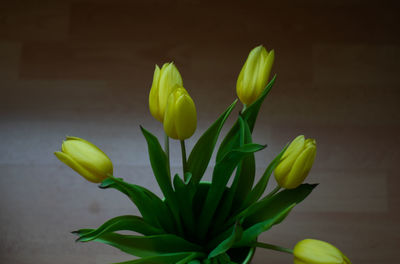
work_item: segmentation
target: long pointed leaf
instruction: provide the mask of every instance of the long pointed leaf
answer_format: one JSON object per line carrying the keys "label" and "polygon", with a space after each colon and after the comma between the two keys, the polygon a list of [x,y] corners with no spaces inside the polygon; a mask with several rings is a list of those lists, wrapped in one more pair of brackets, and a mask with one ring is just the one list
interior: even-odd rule
{"label": "long pointed leaf", "polygon": [[258,236],[269,229],[274,225],[281,221],[281,219],[285,217],[296,204],[295,203],[291,205],[284,209],[275,216],[262,222],[257,223],[244,231],[242,236],[241,239],[234,244],[233,247],[251,247],[252,243],[256,241]]}
{"label": "long pointed leaf", "polygon": [[251,132],[253,131],[258,114],[258,113],[263,102],[266,97],[272,88],[274,84],[276,79],[276,75],[274,75],[270,82],[267,85],[258,99],[246,108],[243,112],[243,117],[247,122],[249,126]]}
{"label": "long pointed leaf", "polygon": [[273,218],[277,214],[294,203],[298,204],[306,198],[318,184],[303,184],[295,189],[287,190],[282,191],[276,194],[271,197],[265,197],[247,208],[231,218],[225,223],[221,230],[226,230],[232,226],[238,219],[244,219],[243,225],[246,229],[250,226],[268,219]]}
{"label": "long pointed leaf", "polygon": [[281,152],[275,158],[269,165],[266,169],[262,176],[254,188],[247,197],[244,203],[243,204],[242,208],[247,208],[247,207],[255,202],[261,197],[265,190],[268,184],[268,182],[272,173],[278,165],[283,154],[287,148],[287,146],[285,146]]}
{"label": "long pointed leaf", "polygon": [[[244,120],[248,123],[250,131],[252,132],[254,128],[255,122],[257,118],[261,105],[273,86],[276,78],[276,74],[267,85],[258,99],[254,103],[250,105],[243,111],[242,116]],[[231,150],[238,147],[238,138],[239,136],[238,131],[240,128],[238,121],[237,121],[225,137],[220,146],[217,153],[216,162],[218,162]]]}
{"label": "long pointed leaf", "polygon": [[241,239],[243,230],[242,231],[242,227],[238,224],[233,228],[233,231],[231,235],[223,241],[213,250],[209,253],[208,258],[210,259],[224,253],[230,249],[233,245],[233,244]]}
{"label": "long pointed leaf", "polygon": [[[217,229],[218,230],[220,224],[224,222],[227,216],[228,216],[231,209],[235,193],[237,188],[238,182],[238,175],[240,168],[241,162],[240,162],[236,171],[236,174],[233,182],[231,187],[227,193],[227,195],[221,200],[221,204],[218,209],[218,211],[215,218],[214,223],[212,232],[213,231]],[[245,121],[239,115],[238,122],[240,127],[238,131],[239,137],[237,137],[239,146],[243,146],[245,141],[244,137],[245,131]],[[242,161],[245,159],[244,157]]]}
{"label": "long pointed leaf", "polygon": [[174,185],[177,198],[177,201],[179,205],[179,212],[180,210],[185,232],[185,234],[192,235],[195,228],[195,223],[193,211],[193,198],[195,194],[195,190],[194,186],[192,182],[185,184],[177,173],[174,178]]}
{"label": "long pointed leaf", "polygon": [[129,215],[125,215],[123,216],[119,216],[111,219],[106,222],[97,229],[78,238],[77,241],[84,242],[90,241],[95,239],[103,234],[112,232],[116,231],[120,231],[124,230],[137,232],[145,235],[149,235],[162,234],[163,230],[157,228],[145,222],[141,217]]}
{"label": "long pointed leaf", "polygon": [[166,202],[171,210],[174,216],[179,233],[183,233],[181,221],[179,217],[179,211],[178,211],[176,198],[172,186],[170,172],[168,164],[167,157],[160,144],[158,140],[155,136],[145,129],[141,127],[142,132],[147,142],[151,166],[159,186],[163,193],[166,199]]}
{"label": "long pointed leaf", "polygon": [[[234,198],[232,206],[234,208],[240,208],[243,202],[252,188],[254,182],[255,174],[255,159],[254,154],[251,154],[242,159],[237,171],[237,175],[234,177],[238,184],[234,185],[235,187],[234,194]],[[248,144],[252,143],[252,137],[250,129],[246,121],[244,119],[244,144]]]}
{"label": "long pointed leaf", "polygon": [[162,227],[165,231],[170,232],[174,232],[174,222],[173,217],[171,213],[165,203],[157,196],[149,190],[141,186],[124,182],[122,179],[115,178],[113,177],[109,177],[100,184],[99,188],[114,188],[122,192],[128,196],[137,207],[142,215],[145,221],[157,227]]}
{"label": "long pointed leaf", "polygon": [[[165,254],[161,255],[147,257],[135,260],[128,261],[124,262],[116,263],[114,264],[177,264],[186,263],[192,259],[202,255],[201,253],[195,252],[180,252],[178,253]],[[186,262],[181,262],[184,261]]]}
{"label": "long pointed leaf", "polygon": [[192,179],[196,184],[200,181],[208,165],[210,160],[216,143],[220,132],[226,120],[237,103],[236,99],[203,134],[197,142],[193,148],[189,156],[187,164],[188,169],[192,174]]}
{"label": "long pointed leaf", "polygon": [[[229,205],[227,209],[229,209],[223,217],[223,222],[231,211],[236,208],[241,208],[243,203],[245,200],[253,185],[255,176],[255,161],[254,152],[242,159],[238,166],[234,180],[232,184],[231,191],[229,194],[232,197],[228,197],[227,202]],[[245,120],[239,117],[240,131],[240,146],[252,143],[252,138],[249,126]]]}
{"label": "long pointed leaf", "polygon": [[156,256],[162,254],[183,252],[187,251],[188,252],[200,251],[203,249],[201,247],[195,244],[189,242],[178,236],[170,234],[166,234],[150,236],[145,236],[123,235],[115,233],[108,233],[102,235],[94,240],[100,242],[110,245],[119,249],[122,251],[135,256],[142,257]]}
{"label": "long pointed leaf", "polygon": [[159,186],[163,193],[166,199],[170,199],[173,194],[173,189],[172,187],[170,173],[168,169],[167,157],[160,144],[158,140],[155,136],[145,129],[141,127],[142,132],[147,142],[150,160],[151,166],[153,170],[154,176],[155,176]]}
{"label": "long pointed leaf", "polygon": [[234,150],[227,154],[221,162],[217,163],[214,169],[212,179],[212,183],[209,191],[208,192],[206,200],[198,222],[199,224],[198,232],[201,238],[205,238],[208,229],[217,207],[223,194],[230,177],[232,173],[240,161],[247,155],[263,149],[265,146],[260,145],[256,144],[246,144],[239,148]]}
{"label": "long pointed leaf", "polygon": [[318,184],[303,184],[295,189],[288,190],[284,190],[269,198],[264,200],[261,200],[251,206],[242,214],[245,218],[242,226],[246,227],[250,226],[267,219],[273,218],[283,210],[288,207],[295,203],[297,204],[304,200],[312,191]]}

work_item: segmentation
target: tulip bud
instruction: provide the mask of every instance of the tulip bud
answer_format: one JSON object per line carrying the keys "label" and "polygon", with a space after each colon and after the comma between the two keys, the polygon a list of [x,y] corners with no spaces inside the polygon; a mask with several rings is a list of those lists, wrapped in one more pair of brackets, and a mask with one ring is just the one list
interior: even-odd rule
{"label": "tulip bud", "polygon": [[61,152],[55,152],[55,154],[59,160],[63,162],[89,181],[96,183],[102,182],[106,178],[113,173],[113,166],[111,161],[104,152],[97,147],[91,143],[83,139],[75,137],[67,137],[63,143]]}
{"label": "tulip bud", "polygon": [[269,52],[262,46],[259,46],[251,50],[245,63],[241,70],[241,71],[237,80],[237,94],[239,98],[243,104],[248,105],[252,104],[260,95],[263,91],[267,84],[272,66],[274,61],[274,49]]}
{"label": "tulip bud", "polygon": [[166,63],[161,67],[161,71],[157,64],[154,73],[152,86],[150,91],[149,100],[149,105],[150,111],[154,118],[163,123],[164,118],[165,110],[167,103],[169,94],[177,87],[183,86],[183,82],[180,74],[176,66],[172,63]]}
{"label": "tulip bud", "polygon": [[303,135],[301,135],[294,139],[285,152],[282,156],[280,162],[276,168],[274,173],[276,180],[281,187],[288,189],[293,189],[299,186],[304,180],[307,176],[313,164],[315,158],[316,152],[316,141],[313,139],[305,139]]}
{"label": "tulip bud", "polygon": [[172,138],[182,140],[186,139],[192,136],[196,129],[197,122],[197,118],[196,109],[193,101],[187,92],[183,87],[179,87],[172,92],[169,96],[164,118],[164,129],[167,135]]}
{"label": "tulip bud", "polygon": [[312,239],[306,239],[297,243],[295,247],[293,252],[294,258],[294,264],[351,264],[350,260],[338,249],[332,245],[326,242],[318,240]]}

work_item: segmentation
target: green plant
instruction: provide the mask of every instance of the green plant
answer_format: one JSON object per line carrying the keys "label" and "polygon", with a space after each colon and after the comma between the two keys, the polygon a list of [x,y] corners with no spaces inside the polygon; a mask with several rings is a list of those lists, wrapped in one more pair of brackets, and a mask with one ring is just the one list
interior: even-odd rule
{"label": "green plant", "polygon": [[[196,126],[196,111],[192,100],[187,92],[182,86],[182,80],[176,67],[172,63],[164,65],[163,69],[172,68],[161,72],[157,66],[150,96],[150,109],[154,117],[161,122],[168,122],[168,132],[181,141],[183,175],[171,175],[169,161],[169,138],[166,134],[164,150],[155,135],[140,127],[147,143],[151,166],[155,177],[164,196],[163,200],[147,189],[138,185],[129,183],[110,174],[112,167],[111,161],[102,151],[89,142],[76,138],[69,138],[74,142],[68,144],[77,148],[63,146],[62,152],[56,152],[56,156],[83,176],[88,174],[93,182],[101,182],[100,189],[115,189],[126,195],[137,207],[142,216],[126,215],[112,218],[96,229],[83,229],[72,232],[78,236],[77,241],[83,242],[96,241],[110,245],[140,258],[122,263],[196,264],[241,263],[248,263],[256,247],[271,249],[293,254],[291,249],[264,243],[258,241],[259,235],[285,219],[292,209],[310,194],[317,184],[302,184],[313,163],[316,147],[314,140],[299,137],[277,155],[271,162],[259,180],[255,183],[255,153],[264,149],[265,145],[253,143],[252,134],[261,106],[274,84],[276,76],[267,84],[264,90],[250,94],[254,99],[239,112],[237,119],[218,147],[211,182],[201,181],[208,167],[223,125],[237,104],[236,99],[199,138],[187,158],[184,139],[191,136]],[[240,91],[242,95],[248,93],[250,78],[261,78],[257,85],[267,80],[273,59],[264,60],[268,53],[258,46],[245,63],[246,70],[241,73]],[[271,175],[279,165],[279,182],[284,182],[285,186],[279,184],[269,193],[264,195]],[[166,90],[175,97],[169,97],[170,105],[161,108],[161,102],[167,102],[168,96]],[[262,64],[265,72],[257,71],[256,63]],[[190,122],[190,131],[183,127],[184,122]],[[122,234],[118,231],[132,231],[136,234]],[[288,185],[286,178],[288,174],[291,178]],[[181,89],[179,96],[173,93]],[[100,158],[93,158],[93,153]],[[105,172],[109,176],[104,179]],[[182,139],[179,135],[185,135]]]}

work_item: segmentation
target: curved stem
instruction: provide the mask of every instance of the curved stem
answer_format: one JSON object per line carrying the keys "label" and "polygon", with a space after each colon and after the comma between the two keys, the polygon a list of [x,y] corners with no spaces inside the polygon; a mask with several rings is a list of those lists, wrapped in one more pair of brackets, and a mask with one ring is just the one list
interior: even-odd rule
{"label": "curved stem", "polygon": [[182,156],[182,161],[183,173],[184,181],[186,182],[187,178],[186,180],[186,175],[185,175],[187,171],[186,153],[186,149],[184,140],[180,140]]}
{"label": "curved stem", "polygon": [[258,242],[257,241],[254,245],[254,246],[262,248],[269,249],[286,253],[291,254],[293,254],[293,250],[291,249],[285,248],[283,247],[270,244]]}

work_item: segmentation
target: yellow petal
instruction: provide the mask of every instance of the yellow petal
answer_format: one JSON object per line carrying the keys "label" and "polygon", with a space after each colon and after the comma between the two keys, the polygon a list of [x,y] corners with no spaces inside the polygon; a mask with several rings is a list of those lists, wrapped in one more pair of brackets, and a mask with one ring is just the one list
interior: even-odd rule
{"label": "yellow petal", "polygon": [[93,144],[85,140],[80,139],[78,140],[70,138],[65,141],[62,146],[62,151],[69,156],[81,166],[92,173],[96,175],[100,178],[106,178],[108,174],[113,174],[113,166],[111,161],[106,154]]}
{"label": "yellow petal", "polygon": [[310,166],[309,161],[311,159],[313,160],[315,156],[313,148],[310,147],[306,149],[298,156],[291,169],[289,174],[286,178],[285,188],[290,189],[292,189],[298,187],[304,180],[307,176],[309,171]]}
{"label": "yellow petal", "polygon": [[284,159],[288,156],[292,154],[293,152],[296,153],[300,153],[298,152],[299,148],[301,150],[304,146],[306,141],[304,135],[299,135],[292,141],[286,150],[282,157],[282,159]]}
{"label": "yellow petal", "polygon": [[344,260],[344,264],[352,264],[350,260],[349,261],[348,257],[343,254],[342,255],[342,256]]}
{"label": "yellow petal", "polygon": [[282,157],[280,162],[274,172],[275,178],[276,178],[278,182],[285,182],[287,181],[282,178],[286,178],[290,171],[295,161],[302,151],[304,147],[305,138],[302,134],[294,139],[286,150]]}
{"label": "yellow petal", "polygon": [[330,244],[326,242],[318,240],[312,239],[306,239],[297,243],[294,249],[293,253],[296,259],[308,264],[343,264],[344,260],[341,252],[337,248]]}
{"label": "yellow petal", "polygon": [[269,75],[267,62],[268,54],[268,53],[264,47],[261,48],[260,56],[257,63],[258,63],[256,76],[257,76],[255,85],[254,96],[256,97],[254,100],[261,94],[265,87],[267,83]]}
{"label": "yellow petal", "polygon": [[244,89],[245,89],[245,96],[247,101],[252,103],[255,99],[255,95],[256,85],[258,77],[258,74],[259,62],[263,47],[262,46],[258,46],[251,51],[246,62],[246,66],[244,71],[242,84]]}
{"label": "yellow petal", "polygon": [[178,70],[174,64],[172,63],[168,63],[170,64],[164,64],[164,65],[161,70],[161,72],[159,84],[159,106],[161,115],[163,120],[165,112],[165,110],[168,100],[168,98],[170,94],[176,87],[180,87],[183,86],[183,82],[180,74]]}
{"label": "yellow petal", "polygon": [[179,139],[182,140],[186,139],[192,136],[196,130],[197,122],[197,118],[196,109],[193,101],[188,94],[182,94],[177,100],[175,108],[176,108],[176,116],[175,121],[176,131]]}
{"label": "yellow petal", "polygon": [[309,151],[309,152],[307,161],[305,162],[304,173],[308,174],[312,167],[316,156],[316,145],[310,145],[305,148],[310,150]]}
{"label": "yellow petal", "polygon": [[294,258],[294,264],[309,264],[297,258]]}
{"label": "yellow petal", "polygon": [[197,122],[197,118],[195,106],[193,101],[187,92],[183,87],[179,87],[174,90],[170,95],[168,101],[164,118],[164,129],[167,135],[172,138],[176,139],[183,140],[192,136],[196,128]]}
{"label": "yellow petal", "polygon": [[170,137],[176,139],[178,138],[174,121],[175,111],[175,93],[171,93],[168,99],[168,101],[164,117],[163,125],[165,133]]}
{"label": "yellow petal", "polygon": [[263,64],[261,68],[262,70],[262,72],[260,72],[260,83],[257,92],[257,97],[263,92],[266,87],[267,86],[270,74],[274,61],[274,50],[271,50],[265,59],[262,64]]}
{"label": "yellow petal", "polygon": [[160,72],[160,68],[156,65],[153,77],[152,87],[151,88],[149,96],[149,105],[150,111],[153,117],[159,121],[162,122],[162,117],[160,112],[159,101],[159,88]]}
{"label": "yellow petal", "polygon": [[236,89],[238,97],[241,101],[243,103],[247,105],[250,103],[246,95],[246,90],[244,89],[243,82],[243,78],[244,72],[246,65],[247,61],[246,61],[240,72],[239,76],[237,80]]}
{"label": "yellow petal", "polygon": [[74,160],[68,155],[64,153],[60,152],[56,152],[54,153],[59,160],[67,165],[75,171],[86,179],[91,182],[97,183],[102,181],[103,180],[99,178],[94,175],[89,171],[83,167],[78,163]]}
{"label": "yellow petal", "polygon": [[247,58],[245,63],[242,68],[237,81],[236,87],[237,93],[239,98],[244,104],[249,105],[256,101],[257,99],[264,90],[268,82],[270,71],[273,63],[274,57],[274,53],[273,51],[269,53],[267,51],[263,46],[258,46],[251,50]]}

